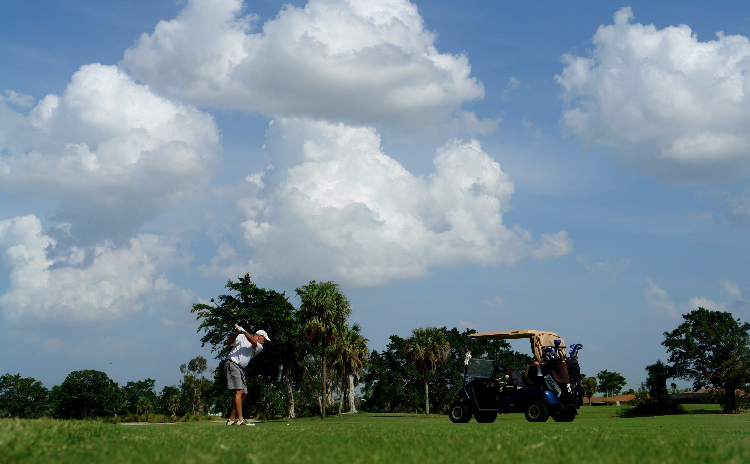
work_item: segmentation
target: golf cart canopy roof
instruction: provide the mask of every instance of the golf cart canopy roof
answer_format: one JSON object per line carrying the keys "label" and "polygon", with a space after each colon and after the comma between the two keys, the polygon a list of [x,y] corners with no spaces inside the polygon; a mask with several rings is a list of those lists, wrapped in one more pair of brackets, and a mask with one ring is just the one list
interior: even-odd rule
{"label": "golf cart canopy roof", "polygon": [[542,347],[547,346],[554,346],[555,340],[560,340],[561,347],[558,351],[564,360],[565,358],[564,340],[555,333],[551,332],[532,330],[515,330],[513,331],[506,331],[490,332],[470,334],[469,337],[482,340],[517,339],[528,338],[536,361],[542,362]]}
{"label": "golf cart canopy roof", "polygon": [[470,334],[469,337],[480,339],[496,340],[499,339],[513,339],[532,338],[535,336],[539,336],[546,335],[552,337],[552,340],[557,339],[561,339],[556,333],[536,330],[514,330],[512,331],[506,331],[490,332]]}

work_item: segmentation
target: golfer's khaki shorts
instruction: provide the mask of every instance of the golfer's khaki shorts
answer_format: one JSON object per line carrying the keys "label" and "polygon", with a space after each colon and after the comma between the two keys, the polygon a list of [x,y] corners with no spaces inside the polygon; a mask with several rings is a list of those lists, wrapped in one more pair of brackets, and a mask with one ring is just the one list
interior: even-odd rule
{"label": "golfer's khaki shorts", "polygon": [[225,360],[225,370],[227,381],[227,390],[241,390],[247,395],[248,391],[245,379],[244,370],[240,368],[237,364],[229,360]]}

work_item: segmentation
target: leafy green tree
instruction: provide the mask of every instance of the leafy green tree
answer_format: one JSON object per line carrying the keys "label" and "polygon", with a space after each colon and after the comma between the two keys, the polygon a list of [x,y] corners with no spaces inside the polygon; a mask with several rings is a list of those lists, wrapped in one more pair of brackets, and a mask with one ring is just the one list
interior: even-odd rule
{"label": "leafy green tree", "polygon": [[194,415],[204,413],[204,407],[203,398],[205,398],[204,391],[208,389],[210,382],[203,376],[207,369],[207,360],[201,356],[197,356],[187,364],[182,364],[179,369],[183,375],[183,379],[180,384],[181,398],[186,408]]}
{"label": "leafy green tree", "polygon": [[355,397],[354,389],[359,383],[359,376],[364,369],[365,363],[369,356],[369,350],[367,346],[368,340],[363,337],[361,333],[361,326],[355,323],[351,328],[347,328],[342,336],[338,337],[331,347],[331,352],[334,361],[333,366],[341,375],[342,386],[341,387],[342,393],[339,405],[339,415],[341,415],[344,397],[347,396],[349,400],[349,412],[356,412]]}
{"label": "leafy green tree", "polygon": [[709,386],[724,390],[720,399],[725,412],[736,413],[740,408],[736,391],[749,383],[750,377],[750,323],[742,323],[728,312],[712,311],[700,307],[684,316],[684,322],[671,332],[664,332],[665,340],[662,344],[670,354],[669,360],[675,377],[693,380],[693,388],[697,389]]}
{"label": "leafy green tree", "polygon": [[597,380],[595,377],[585,377],[582,381],[584,391],[584,395],[588,398],[590,406],[591,404],[591,399],[598,389]]}
{"label": "leafy green tree", "polygon": [[[645,382],[642,382],[638,390],[634,392],[635,398],[629,401],[629,405],[637,409],[646,408],[650,407],[651,401]],[[650,414],[650,411],[646,412]]]}
{"label": "leafy green tree", "polygon": [[116,413],[120,395],[120,390],[116,382],[112,381],[104,372],[93,370],[72,371],[59,387],[53,388],[52,395],[52,401],[55,405],[54,415],[59,418],[70,419],[81,419],[89,417],[111,416]]}
{"label": "leafy green tree", "polygon": [[162,414],[170,414],[174,416],[179,412],[180,404],[180,389],[175,386],[165,386],[162,390],[158,398],[157,403],[158,405],[156,411]]}
{"label": "leafy green tree", "polygon": [[655,363],[646,367],[648,375],[645,385],[649,391],[650,399],[654,406],[659,412],[664,414],[669,413],[669,392],[667,388],[667,381],[671,374],[671,369],[660,360]]}
{"label": "leafy green tree", "polygon": [[[429,390],[430,410],[436,413],[441,412],[451,404],[457,390],[463,385],[464,358],[468,349],[468,332],[461,333],[455,328],[450,329],[444,327],[440,329],[445,335],[449,348],[445,362],[437,366],[434,374],[429,376]],[[421,379],[415,378],[418,388],[420,399],[415,405],[422,409],[424,401],[422,397],[424,389],[420,384]]]}
{"label": "leafy green tree", "polygon": [[611,372],[604,370],[597,374],[599,382],[598,387],[598,391],[604,393],[609,397],[618,395],[627,382],[625,378],[620,374],[615,372]]}
{"label": "leafy green tree", "polygon": [[438,366],[446,361],[450,347],[444,332],[442,330],[432,327],[416,328],[412,331],[412,335],[407,341],[406,351],[410,360],[415,366],[419,372],[423,375],[425,396],[425,414],[429,415],[429,389],[428,376],[430,373],[434,374]]}
{"label": "leafy green tree", "polygon": [[369,368],[363,379],[363,406],[367,411],[396,413],[407,412],[415,412],[419,397],[420,385],[417,371],[413,363],[409,362],[406,350],[406,340],[396,335],[391,335],[389,344],[384,352],[372,351],[369,363]]}
{"label": "leafy green tree", "polygon": [[47,389],[41,382],[31,378],[23,378],[18,374],[14,375],[6,374],[0,377],[0,417],[37,418],[41,417],[48,408],[48,399],[49,393]]}
{"label": "leafy green tree", "polygon": [[[228,393],[226,380],[225,367],[225,360],[222,360],[213,372],[213,380],[210,384],[205,392],[206,404],[209,405],[209,410],[214,413],[223,414],[227,413],[232,410],[233,402],[233,397]],[[245,404],[249,401],[243,401],[243,418],[245,413]]]}
{"label": "leafy green tree", "polygon": [[[195,304],[192,309],[200,323],[199,331],[205,332],[201,338],[202,346],[209,344],[217,359],[224,360],[231,348],[224,344],[234,330],[235,322],[250,332],[260,329],[266,330],[272,338],[272,342],[265,344],[263,354],[252,361],[246,370],[249,394],[243,403],[243,408],[262,408],[272,404],[274,400],[264,392],[281,390],[285,393],[282,399],[286,404],[286,416],[295,418],[295,385],[304,376],[303,360],[306,356],[307,344],[301,335],[295,317],[295,309],[284,293],[263,289],[254,284],[247,273],[236,282],[229,280],[226,286],[230,294],[218,296],[218,304]],[[214,377],[214,382],[208,393],[212,405],[217,408],[231,408],[224,375],[223,363],[220,363]],[[279,398],[274,392],[272,398]]]}
{"label": "leafy green tree", "polygon": [[137,412],[136,404],[143,398],[153,405],[156,401],[155,380],[148,378],[142,381],[128,382],[122,389],[127,407],[130,412]]}
{"label": "leafy green tree", "polygon": [[351,313],[351,307],[349,301],[344,295],[339,285],[331,282],[318,283],[312,280],[308,285],[295,289],[302,302],[298,314],[298,319],[302,328],[302,332],[306,334],[311,342],[316,343],[321,346],[321,360],[320,364],[321,374],[321,401],[320,416],[324,420],[328,398],[328,387],[326,379],[328,346],[335,342],[336,338],[345,332],[347,320]]}

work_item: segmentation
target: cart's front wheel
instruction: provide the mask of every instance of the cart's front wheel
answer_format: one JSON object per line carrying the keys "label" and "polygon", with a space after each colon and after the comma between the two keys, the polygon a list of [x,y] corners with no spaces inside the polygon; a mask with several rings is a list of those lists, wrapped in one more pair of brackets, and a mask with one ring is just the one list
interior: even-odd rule
{"label": "cart's front wheel", "polygon": [[549,413],[542,402],[538,400],[533,400],[528,403],[526,407],[525,412],[526,419],[530,422],[546,422],[549,417]]}
{"label": "cart's front wheel", "polygon": [[471,413],[466,406],[466,405],[461,402],[454,402],[450,407],[449,415],[450,419],[453,423],[466,423],[470,421],[471,417]]}

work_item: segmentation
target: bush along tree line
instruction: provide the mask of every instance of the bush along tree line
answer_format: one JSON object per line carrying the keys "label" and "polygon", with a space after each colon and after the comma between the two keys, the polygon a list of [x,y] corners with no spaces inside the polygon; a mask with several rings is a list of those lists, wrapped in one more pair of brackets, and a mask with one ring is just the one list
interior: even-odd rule
{"label": "bush along tree line", "polygon": [[128,382],[121,387],[103,372],[95,370],[84,370],[71,372],[62,383],[49,390],[40,382],[32,378],[23,378],[20,374],[0,376],[0,417],[36,418],[47,417],[66,419],[84,419],[98,417],[123,417],[135,420],[149,419],[142,416],[155,415],[163,416],[160,420],[184,420],[186,416],[207,414],[209,401],[205,401],[211,382],[204,376],[206,359],[200,356],[181,366],[184,376],[179,386],[165,386],[159,394],[155,389],[155,380],[148,378],[142,381]]}

